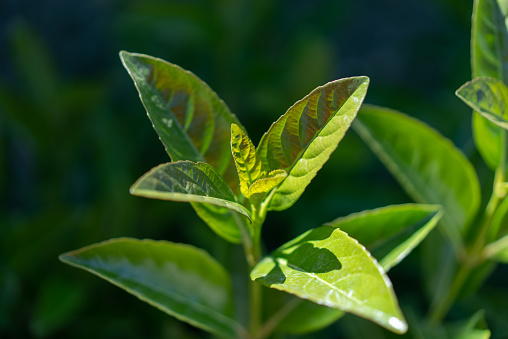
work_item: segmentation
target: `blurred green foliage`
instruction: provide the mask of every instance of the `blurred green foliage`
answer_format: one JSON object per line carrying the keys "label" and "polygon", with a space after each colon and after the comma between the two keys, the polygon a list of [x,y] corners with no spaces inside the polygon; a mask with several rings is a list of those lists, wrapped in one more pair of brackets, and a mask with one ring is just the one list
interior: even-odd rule
{"label": "blurred green foliage", "polygon": [[[214,89],[248,128],[256,145],[264,130],[290,105],[320,84],[346,76],[367,75],[372,79],[366,102],[399,109],[435,126],[473,160],[483,181],[490,175],[472,145],[469,109],[454,96],[455,89],[470,79],[469,48],[472,1],[446,0],[422,1],[323,0],[313,1],[229,0],[215,1],[109,0],[75,1],[54,0],[37,2],[8,0],[0,1],[0,338],[198,338],[205,334],[169,317],[97,278],[59,263],[57,254],[114,237],[127,236],[187,242],[208,250],[213,256],[231,265],[241,266],[241,248],[229,245],[211,232],[193,213],[187,204],[149,200],[130,196],[127,189],[147,168],[169,160],[156,136],[117,55],[120,49],[157,56],[193,71]],[[270,215],[264,227],[267,251],[308,229],[355,211],[409,201],[397,184],[351,130],[342,142],[341,146],[302,196],[295,209]],[[507,312],[488,312],[496,304],[507,305],[506,267],[499,267],[488,282],[483,299],[473,295],[451,315],[458,319],[480,308],[486,308],[486,318],[493,333],[507,333]],[[418,319],[426,309],[421,290],[415,290],[420,278],[417,253],[389,273],[403,307]],[[324,338],[342,335],[389,336],[382,329],[363,324],[363,320],[349,317],[315,335]],[[346,176],[349,180],[330,183],[330,178]]]}

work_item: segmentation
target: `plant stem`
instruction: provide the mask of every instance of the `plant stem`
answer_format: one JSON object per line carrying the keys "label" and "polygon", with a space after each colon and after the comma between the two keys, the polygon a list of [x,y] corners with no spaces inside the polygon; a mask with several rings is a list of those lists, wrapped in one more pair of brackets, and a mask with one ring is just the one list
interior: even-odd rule
{"label": "plant stem", "polygon": [[261,319],[262,299],[262,295],[261,284],[257,282],[253,281],[249,281],[249,289],[250,311],[250,325],[249,327],[251,336],[255,338],[261,327]]}

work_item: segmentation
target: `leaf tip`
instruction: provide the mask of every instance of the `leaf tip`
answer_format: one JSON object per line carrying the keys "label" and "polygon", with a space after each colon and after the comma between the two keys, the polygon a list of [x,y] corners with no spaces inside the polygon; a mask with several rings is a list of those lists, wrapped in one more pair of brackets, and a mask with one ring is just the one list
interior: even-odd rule
{"label": "leaf tip", "polygon": [[403,319],[396,317],[392,317],[388,319],[388,324],[394,331],[395,332],[399,334],[403,334],[407,332],[408,328],[408,325],[406,321],[402,318]]}

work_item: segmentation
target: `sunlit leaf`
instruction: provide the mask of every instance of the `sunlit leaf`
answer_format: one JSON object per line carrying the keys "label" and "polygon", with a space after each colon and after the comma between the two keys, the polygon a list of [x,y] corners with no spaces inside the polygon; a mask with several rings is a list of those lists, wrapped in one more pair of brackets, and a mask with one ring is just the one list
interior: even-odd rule
{"label": "sunlit leaf", "polygon": [[162,164],[154,168],[141,177],[131,188],[131,194],[150,198],[177,201],[207,203],[236,211],[250,218],[250,212],[243,206],[236,201],[236,197],[221,177],[212,166],[205,163],[195,163],[188,161],[180,161],[178,162]]}
{"label": "sunlit leaf", "polygon": [[[239,183],[237,173],[231,152],[230,141],[230,127],[232,123],[240,125],[239,121],[230,111],[223,101],[205,83],[192,73],[166,61],[146,55],[121,51],[120,55],[122,62],[132,78],[139,93],[142,102],[154,127],[172,160],[187,160],[195,162],[205,162],[213,166],[224,179],[234,193],[238,193]],[[241,235],[238,229],[231,228],[236,222],[234,217],[230,211],[224,208],[211,209],[198,203],[192,203],[198,215],[215,231],[220,235],[229,234],[225,239],[236,243],[241,242]]]}
{"label": "sunlit leaf", "polygon": [[457,249],[462,248],[461,236],[466,234],[470,224],[476,215],[480,201],[480,194],[479,183],[472,165],[454,145],[437,132],[421,122],[405,115],[388,109],[369,105],[363,107],[354,125],[355,130],[370,147],[414,200],[421,203],[436,204],[442,205],[444,209],[444,214],[441,220],[445,230]]}
{"label": "sunlit leaf", "polygon": [[394,205],[352,214],[348,216],[339,218],[327,224],[328,225],[339,228],[350,236],[356,239],[370,251],[379,261],[386,273],[392,267],[396,265],[410,253],[427,235],[434,227],[440,218],[442,214],[439,206],[434,205],[412,204],[405,204],[403,205]]}
{"label": "sunlit leaf", "polygon": [[275,170],[271,172],[258,179],[251,185],[246,193],[246,197],[253,203],[258,204],[266,197],[269,192],[280,184],[287,177],[287,173],[283,170]]}
{"label": "sunlit leaf", "polygon": [[270,287],[290,293],[317,303],[355,314],[373,321],[397,333],[404,333],[408,328],[400,310],[390,281],[381,267],[368,251],[354,239],[339,229],[328,226],[323,226],[309,231],[287,243],[267,257],[261,260],[251,273],[251,279]]}
{"label": "sunlit leaf", "polygon": [[233,157],[234,158],[240,181],[240,190],[243,195],[248,198],[248,191],[250,186],[259,178],[263,176],[266,172],[264,169],[261,161],[252,142],[242,129],[237,124],[231,124],[231,146]]}
{"label": "sunlit leaf", "polygon": [[[506,84],[508,83],[508,34],[506,26],[506,21],[508,13],[508,0],[475,0],[474,4],[472,21],[471,56],[472,74],[472,78],[483,76],[494,78],[500,80]],[[473,131],[475,142],[480,153],[490,168],[494,170],[499,166],[500,162],[503,143],[501,133],[502,129],[478,114],[473,114]]]}
{"label": "sunlit leaf", "polygon": [[297,102],[282,116],[277,120],[263,136],[258,147],[258,153],[266,170],[284,169],[289,175],[276,190],[269,206],[270,210],[285,210],[296,202],[307,186],[335,149],[356,116],[366,94],[369,82],[368,77],[354,77],[334,81],[317,88],[301,100]]}
{"label": "sunlit leaf", "polygon": [[508,101],[508,88],[504,85],[502,81],[491,78],[481,77],[468,82],[456,91],[457,96],[463,100],[468,105],[485,118],[500,127],[508,130],[508,123],[505,112],[506,112]]}
{"label": "sunlit leaf", "polygon": [[238,338],[244,330],[232,317],[232,294],[230,277],[223,267],[205,252],[189,245],[179,244],[163,241],[143,240],[120,238],[89,246],[82,249],[61,255],[60,259],[64,262],[90,272],[114,284],[164,312],[201,329],[232,338]]}

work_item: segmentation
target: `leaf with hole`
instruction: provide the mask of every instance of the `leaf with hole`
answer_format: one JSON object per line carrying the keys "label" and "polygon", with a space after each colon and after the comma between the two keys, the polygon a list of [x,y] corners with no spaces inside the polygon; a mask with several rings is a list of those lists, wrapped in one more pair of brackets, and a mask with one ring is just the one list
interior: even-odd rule
{"label": "leaf with hole", "polygon": [[63,262],[90,272],[114,284],[164,312],[201,329],[231,338],[238,338],[246,331],[233,318],[231,280],[225,269],[204,251],[189,245],[177,244],[166,241],[140,240],[125,238],[119,238],[92,245],[60,256]]}
{"label": "leaf with hole", "polygon": [[328,226],[323,226],[307,232],[287,243],[259,262],[251,272],[251,279],[273,288],[290,293],[317,303],[355,314],[368,319],[397,333],[404,333],[407,329],[407,325],[402,315],[389,279],[381,267],[368,251],[354,239],[339,229]]}
{"label": "leaf with hole", "polygon": [[282,169],[289,173],[280,186],[276,189],[269,206],[269,210],[283,210],[288,208],[296,202],[310,182],[325,163],[336,148],[353,121],[365,97],[369,83],[369,77],[355,77],[337,80],[315,89],[308,95],[296,103],[282,116],[277,120],[263,136],[257,150],[265,168],[270,171]]}

